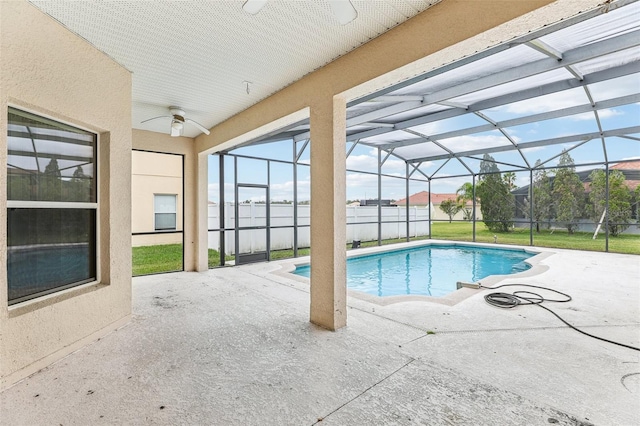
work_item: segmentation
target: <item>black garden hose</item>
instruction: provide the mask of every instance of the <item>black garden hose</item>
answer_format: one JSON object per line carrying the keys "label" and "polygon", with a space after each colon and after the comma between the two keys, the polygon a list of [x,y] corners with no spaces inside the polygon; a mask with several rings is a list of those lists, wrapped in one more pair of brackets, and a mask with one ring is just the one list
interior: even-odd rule
{"label": "black garden hose", "polygon": [[568,326],[574,330],[587,336],[609,343],[624,347],[633,350],[640,351],[640,348],[617,342],[601,337],[593,335],[577,328],[565,320],[556,313],[542,304],[544,302],[552,302],[565,303],[573,300],[569,295],[553,289],[545,287],[526,284],[505,284],[494,287],[487,287],[480,284],[479,287],[483,289],[495,290],[499,288],[511,286],[525,287],[539,289],[555,293],[565,297],[561,299],[551,299],[542,297],[540,294],[524,290],[511,293],[497,292],[491,293],[484,296],[485,301],[491,305],[500,308],[510,309],[520,305],[536,305],[551,313]]}

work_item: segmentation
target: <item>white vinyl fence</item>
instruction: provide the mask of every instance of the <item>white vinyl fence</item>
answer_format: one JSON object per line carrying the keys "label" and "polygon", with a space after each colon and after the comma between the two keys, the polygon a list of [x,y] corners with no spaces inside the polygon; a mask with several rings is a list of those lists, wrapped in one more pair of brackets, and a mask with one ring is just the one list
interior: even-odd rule
{"label": "white vinyl fence", "polygon": [[[378,206],[346,206],[347,222],[347,240],[345,244],[354,240],[367,241],[378,240]],[[294,242],[294,231],[293,204],[270,204],[271,228],[270,239],[271,250],[292,249]],[[382,207],[381,239],[406,238],[406,207],[401,207]],[[251,203],[239,205],[239,227],[266,225],[266,204]],[[429,210],[425,207],[409,207],[409,237],[429,235]],[[240,253],[252,253],[266,250],[266,230],[241,230],[240,243]],[[298,205],[298,248],[310,247],[310,205]],[[219,205],[210,205],[208,212],[208,229],[220,229]],[[235,206],[229,203],[224,206],[225,228],[235,228]],[[235,231],[226,231],[225,236],[225,254],[235,254]],[[220,233],[217,231],[209,231],[208,248],[220,250]],[[289,228],[273,229],[273,227],[287,226]]]}

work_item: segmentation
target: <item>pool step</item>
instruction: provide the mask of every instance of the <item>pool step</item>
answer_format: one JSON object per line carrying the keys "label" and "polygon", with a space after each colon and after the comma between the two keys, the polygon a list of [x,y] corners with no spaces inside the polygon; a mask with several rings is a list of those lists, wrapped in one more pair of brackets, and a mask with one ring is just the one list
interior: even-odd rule
{"label": "pool step", "polygon": [[512,266],[512,273],[516,273],[523,272],[530,269],[530,265],[527,263],[523,261],[524,262],[520,262]]}

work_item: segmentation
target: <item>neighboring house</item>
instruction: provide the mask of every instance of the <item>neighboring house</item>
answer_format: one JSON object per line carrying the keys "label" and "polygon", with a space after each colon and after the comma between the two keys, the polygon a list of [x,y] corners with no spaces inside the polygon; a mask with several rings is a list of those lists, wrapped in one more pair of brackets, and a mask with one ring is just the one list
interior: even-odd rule
{"label": "neighboring house", "polygon": [[[409,205],[412,207],[427,207],[430,201],[433,207],[432,210],[432,220],[449,220],[449,216],[440,209],[440,204],[446,200],[457,200],[457,194],[441,194],[431,193],[431,197],[429,198],[429,191],[422,191],[409,196]],[[464,220],[464,215],[463,211],[459,211],[453,218],[455,220]],[[476,204],[476,219],[481,220],[480,204]],[[407,202],[405,198],[400,200],[396,201],[396,205],[401,206],[405,206]],[[466,203],[466,208],[472,209],[474,204],[470,201]]]}
{"label": "neighboring house", "polygon": [[[619,170],[625,177],[625,185],[633,192],[640,184],[640,160],[634,161],[620,163],[610,166],[608,170]],[[528,198],[529,189],[529,185],[525,185],[512,191],[515,196],[516,202],[516,219],[523,219],[527,217],[524,210],[528,204],[524,201]],[[585,189],[585,193],[590,192],[590,174],[595,170],[602,170],[602,168],[597,169],[593,169],[585,170],[576,172],[583,184]],[[632,215],[633,218],[638,218],[637,207],[634,204]],[[550,176],[552,184],[555,176]]]}
{"label": "neighboring house", "polygon": [[620,170],[625,176],[625,185],[633,192],[640,184],[640,159],[635,161],[620,163],[616,164],[610,167],[610,170]]}
{"label": "neighboring house", "polygon": [[132,151],[132,246],[142,246],[162,244],[182,243],[183,237],[183,208],[182,157],[178,155],[164,154],[140,151]]}

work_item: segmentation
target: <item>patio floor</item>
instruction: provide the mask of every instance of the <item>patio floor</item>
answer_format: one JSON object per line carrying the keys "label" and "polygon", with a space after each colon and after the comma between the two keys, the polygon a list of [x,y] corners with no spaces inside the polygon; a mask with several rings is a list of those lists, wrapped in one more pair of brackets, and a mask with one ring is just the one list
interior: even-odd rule
{"label": "patio floor", "polygon": [[[599,341],[569,329],[551,314],[535,306],[501,310],[486,304],[481,290],[452,306],[426,301],[412,301],[382,305],[350,296],[348,327],[333,333],[310,325],[308,284],[270,272],[280,269],[281,261],[212,270],[204,273],[175,273],[133,279],[134,314],[131,323],[0,393],[0,423],[9,425],[170,424],[276,425],[454,424],[573,425],[579,424],[616,425],[640,424],[640,352]],[[573,296],[573,302],[547,305],[571,323],[587,332],[635,346],[640,345],[640,264],[638,256],[540,249],[554,253],[541,262],[550,268],[540,275],[518,278],[518,282],[552,287]]]}

